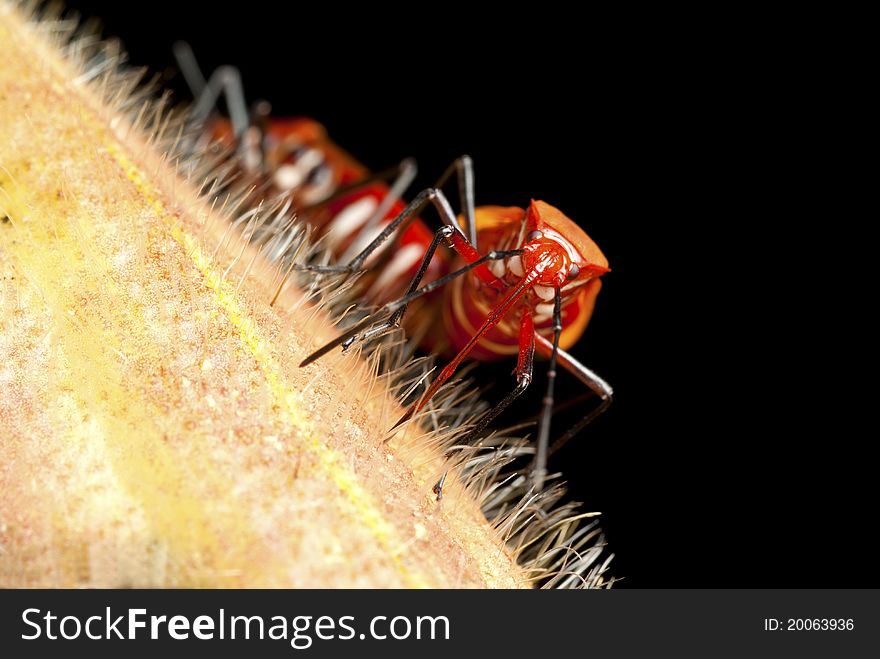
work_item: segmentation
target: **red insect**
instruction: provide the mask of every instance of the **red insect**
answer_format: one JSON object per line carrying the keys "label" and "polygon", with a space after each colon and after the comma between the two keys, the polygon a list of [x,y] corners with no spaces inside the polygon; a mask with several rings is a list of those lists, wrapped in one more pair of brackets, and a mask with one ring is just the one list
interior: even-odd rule
{"label": "red insect", "polygon": [[[468,439],[477,435],[532,383],[535,351],[550,359],[531,480],[534,488],[542,487],[549,453],[571,438],[611,403],[611,386],[565,351],[580,338],[591,316],[603,274],[609,271],[606,257],[584,231],[558,209],[542,201],[532,201],[527,208],[489,206],[474,208],[472,164],[466,155],[453,163],[434,187],[424,190],[405,206],[400,197],[415,175],[415,166],[409,159],[390,171],[374,175],[330,141],[322,127],[312,120],[270,118],[265,103],[248,114],[237,70],[223,66],[205,82],[187,45],[176,45],[179,64],[197,97],[195,116],[208,122],[220,94],[224,92],[231,119],[211,118],[208,132],[239,150],[244,168],[261,179],[268,193],[292,193],[301,217],[316,227],[336,257],[338,265],[302,265],[297,267],[319,273],[372,271],[364,297],[381,308],[302,361],[303,367],[335,348],[374,338],[401,324],[422,334],[420,345],[427,350],[454,355],[425,392],[394,427],[406,421],[425,406],[467,357],[489,362],[517,354],[516,387],[470,431]],[[549,441],[557,363],[561,365],[601,398],[598,405],[550,447]],[[441,189],[454,172],[457,176],[462,216],[458,219]],[[444,224],[434,232],[418,217],[432,205]],[[421,298],[418,314],[404,315],[409,304]],[[442,495],[443,478],[434,488],[439,500]],[[453,252],[437,251],[442,243]]]}

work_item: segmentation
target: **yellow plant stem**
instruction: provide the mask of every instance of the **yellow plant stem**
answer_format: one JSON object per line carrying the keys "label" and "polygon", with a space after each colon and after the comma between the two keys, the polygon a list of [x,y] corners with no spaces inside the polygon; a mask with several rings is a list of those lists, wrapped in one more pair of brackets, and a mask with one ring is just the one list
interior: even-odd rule
{"label": "yellow plant stem", "polygon": [[242,586],[519,587],[527,581],[466,492],[452,484],[442,505],[432,500],[430,481],[442,468],[442,458],[428,445],[416,456],[403,438],[382,442],[397,408],[356,356],[334,356],[305,370],[296,366],[304,355],[334,333],[322,315],[290,288],[270,307],[278,272],[250,249],[123,117],[104,105],[96,83],[83,85],[73,64],[32,24],[0,2],[0,528],[0,586]]}

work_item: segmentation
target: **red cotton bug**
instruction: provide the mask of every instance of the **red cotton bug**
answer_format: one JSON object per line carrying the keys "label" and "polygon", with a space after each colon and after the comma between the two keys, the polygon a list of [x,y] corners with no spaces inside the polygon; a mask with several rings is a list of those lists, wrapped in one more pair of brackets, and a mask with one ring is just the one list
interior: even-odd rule
{"label": "red cotton bug", "polygon": [[[466,155],[455,161],[432,188],[424,190],[405,206],[400,198],[416,174],[414,162],[406,160],[391,170],[373,175],[329,139],[321,126],[310,119],[272,119],[264,102],[248,113],[238,71],[224,66],[205,81],[187,44],[177,43],[174,52],[196,99],[194,117],[206,125],[208,134],[238,150],[243,168],[259,179],[265,194],[292,194],[300,217],[317,228],[338,262],[334,265],[296,264],[297,269],[323,273],[371,272],[363,297],[380,308],[301,361],[304,367],[336,348],[375,338],[403,323],[406,330],[418,329],[421,348],[453,357],[394,427],[401,425],[422,409],[467,357],[487,362],[517,355],[516,387],[469,431],[465,442],[477,436],[531,384],[535,351],[549,359],[546,393],[543,400],[531,477],[534,490],[543,487],[548,457],[610,405],[612,387],[566,351],[584,334],[609,263],[595,242],[576,224],[551,204],[533,200],[527,208],[489,206],[474,208],[472,162]],[[549,442],[557,364],[562,366],[597,395],[600,403],[551,446]],[[462,217],[457,218],[441,188],[456,173]],[[432,205],[444,224],[434,232],[418,217]],[[214,111],[220,95],[224,93],[230,120],[219,118]],[[409,305],[422,297],[419,313],[404,317]],[[433,488],[440,500],[444,477]],[[441,242],[453,252],[438,251]]]}

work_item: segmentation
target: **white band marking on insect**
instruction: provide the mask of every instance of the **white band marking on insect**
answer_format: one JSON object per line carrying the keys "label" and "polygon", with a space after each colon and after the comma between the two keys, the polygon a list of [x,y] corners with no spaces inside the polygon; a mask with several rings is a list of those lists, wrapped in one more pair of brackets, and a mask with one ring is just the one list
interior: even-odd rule
{"label": "white band marking on insect", "polygon": [[335,182],[333,174],[329,168],[325,168],[319,171],[319,176],[317,181],[311,185],[307,185],[300,192],[300,198],[304,205],[310,205],[323,200],[332,193],[335,188]]}
{"label": "white band marking on insect", "polygon": [[329,226],[326,239],[329,249],[335,250],[349,237],[362,227],[377,207],[378,203],[373,196],[365,196],[347,206],[334,217]]}
{"label": "white band marking on insect", "polygon": [[[392,221],[386,220],[379,224],[367,225],[360,231],[355,239],[345,252],[340,258],[341,261],[347,261],[359,254],[377,238]],[[368,258],[363,265],[368,268],[374,264],[383,254],[389,243],[386,241],[383,245],[375,250]],[[390,236],[388,240],[393,240]],[[393,233],[392,236],[397,235]]]}
{"label": "white band marking on insect", "polygon": [[591,279],[580,279],[568,284],[561,289],[561,292],[564,294],[570,291],[591,281]]}
{"label": "white band marking on insect", "polygon": [[244,144],[243,155],[243,159],[246,170],[252,172],[257,171],[262,164],[263,156],[260,145],[261,137],[260,131],[254,127],[249,127],[245,133],[242,140]]}
{"label": "white band marking on insect", "polygon": [[408,273],[415,264],[419,263],[425,251],[423,247],[417,244],[410,244],[397,251],[392,259],[382,270],[381,274],[371,287],[366,297],[369,299],[380,297],[382,292],[396,281],[400,277]]}
{"label": "white band marking on insect", "polygon": [[300,186],[305,178],[305,173],[300,170],[296,165],[290,164],[286,164],[278,167],[275,171],[273,178],[275,186],[281,190],[287,191],[296,189]]}
{"label": "white band marking on insect", "polygon": [[555,288],[538,285],[534,285],[533,288],[534,292],[538,295],[539,298],[546,301],[553,300],[555,296]]}
{"label": "white band marking on insect", "polygon": [[318,166],[322,163],[324,158],[321,152],[317,149],[309,148],[294,162],[281,164],[275,171],[273,178],[275,184],[279,189],[287,191],[296,189],[304,183],[312,169]]}
{"label": "white band marking on insect", "polygon": [[297,160],[295,164],[306,172],[310,171],[321,164],[324,159],[323,153],[319,149],[309,148]]}
{"label": "white band marking on insect", "polygon": [[503,260],[494,260],[489,263],[489,269],[495,277],[499,278],[503,278],[506,273],[506,268]]}
{"label": "white band marking on insect", "polygon": [[525,273],[522,264],[521,257],[517,255],[510,258],[508,262],[508,267],[513,274],[519,277],[523,277]]}

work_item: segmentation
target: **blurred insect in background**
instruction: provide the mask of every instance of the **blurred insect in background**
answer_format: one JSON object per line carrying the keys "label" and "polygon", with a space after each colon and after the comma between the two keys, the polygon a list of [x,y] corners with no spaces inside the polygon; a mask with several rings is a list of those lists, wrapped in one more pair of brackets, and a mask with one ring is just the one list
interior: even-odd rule
{"label": "blurred insect in background", "polygon": [[[261,195],[290,194],[300,218],[314,227],[334,256],[334,264],[296,264],[297,269],[321,273],[369,273],[363,299],[378,308],[302,361],[304,367],[336,348],[374,339],[402,325],[427,352],[453,357],[394,427],[401,425],[422,410],[466,358],[493,361],[517,355],[515,388],[470,429],[463,443],[474,439],[532,383],[535,352],[549,359],[547,384],[539,419],[535,455],[530,472],[532,489],[540,489],[546,477],[547,458],[610,405],[613,390],[605,381],[566,351],[584,334],[609,263],[595,242],[574,222],[548,203],[533,200],[527,208],[491,206],[475,207],[472,161],[466,155],[456,160],[435,184],[404,205],[402,196],[416,174],[415,163],[409,159],[384,172],[374,175],[328,139],[323,127],[309,118],[271,118],[268,104],[262,101],[247,109],[239,72],[231,67],[221,67],[205,80],[188,45],[177,43],[174,54],[196,100],[192,116],[205,126],[205,135],[237,150],[242,168],[259,182]],[[550,444],[556,370],[560,364],[599,397],[599,403],[554,443]],[[455,173],[462,216],[458,219],[442,189]],[[434,232],[418,217],[433,205],[443,224]],[[229,120],[215,112],[221,94],[225,97]],[[433,489],[441,499],[445,474]],[[405,315],[414,303],[420,307]],[[451,252],[437,249],[444,244]]]}

